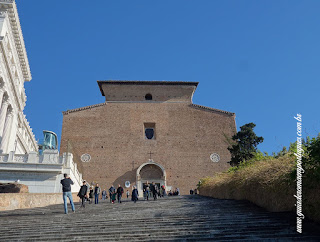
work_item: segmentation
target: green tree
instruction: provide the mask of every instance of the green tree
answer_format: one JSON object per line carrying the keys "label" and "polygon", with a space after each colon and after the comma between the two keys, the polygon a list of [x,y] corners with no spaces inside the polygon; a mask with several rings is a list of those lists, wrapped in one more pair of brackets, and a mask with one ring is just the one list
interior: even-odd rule
{"label": "green tree", "polygon": [[[282,150],[276,154],[275,153],[273,157],[275,158],[278,158],[286,155],[287,153],[288,155],[288,151],[286,147],[284,146]],[[291,148],[291,143],[290,146]]]}
{"label": "green tree", "polygon": [[263,142],[263,137],[259,137],[255,134],[253,130],[256,125],[253,123],[249,123],[240,127],[240,131],[235,135],[231,138],[234,142],[231,147],[228,147],[229,152],[230,150],[231,155],[231,159],[230,163],[233,167],[234,166],[238,165],[240,162],[251,159],[255,154],[257,148],[256,148],[259,143]]}
{"label": "green tree", "polygon": [[304,151],[306,154],[303,161],[305,164],[306,165],[310,167],[310,168],[313,167],[317,166],[318,168],[320,165],[320,132],[316,138],[308,139],[307,140],[306,144],[305,144],[307,148]]}

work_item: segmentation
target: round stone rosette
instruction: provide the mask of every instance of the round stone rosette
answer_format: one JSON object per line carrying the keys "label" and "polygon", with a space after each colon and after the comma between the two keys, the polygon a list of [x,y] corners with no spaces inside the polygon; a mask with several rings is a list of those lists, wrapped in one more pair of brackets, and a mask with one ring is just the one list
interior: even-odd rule
{"label": "round stone rosette", "polygon": [[213,162],[219,162],[220,160],[220,156],[216,153],[214,153],[210,155],[210,160]]}
{"label": "round stone rosette", "polygon": [[81,161],[84,162],[89,162],[91,160],[91,156],[88,154],[83,154],[81,157]]}

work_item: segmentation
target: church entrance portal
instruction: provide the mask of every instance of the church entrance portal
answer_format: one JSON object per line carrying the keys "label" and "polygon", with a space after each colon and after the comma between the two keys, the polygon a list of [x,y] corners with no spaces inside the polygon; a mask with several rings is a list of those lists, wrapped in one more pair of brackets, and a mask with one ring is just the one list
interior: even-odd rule
{"label": "church entrance portal", "polygon": [[160,186],[164,185],[166,188],[166,173],[164,169],[161,165],[156,163],[151,160],[151,161],[148,162],[143,164],[137,169],[136,180],[137,188],[139,193],[139,197],[143,197],[143,187],[147,182],[150,184],[153,182],[159,186]]}

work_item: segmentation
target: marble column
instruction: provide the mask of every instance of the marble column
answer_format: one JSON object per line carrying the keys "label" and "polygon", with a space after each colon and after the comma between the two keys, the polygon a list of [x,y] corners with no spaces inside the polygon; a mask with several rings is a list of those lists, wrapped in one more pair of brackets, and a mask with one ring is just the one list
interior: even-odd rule
{"label": "marble column", "polygon": [[[18,116],[16,112],[13,111],[11,123],[10,133],[8,139],[7,144],[8,144],[6,148],[6,153],[13,151],[15,151],[17,140],[18,121],[17,118],[18,120],[17,116]],[[29,152],[29,149],[28,150]]]}
{"label": "marble column", "polygon": [[0,137],[2,137],[4,129],[6,119],[7,115],[8,106],[9,104],[8,100],[5,95],[1,106],[0,115]]}
{"label": "marble column", "polygon": [[7,149],[9,141],[11,130],[13,114],[12,110],[10,110],[8,111],[6,119],[4,129],[0,146],[0,152],[3,153],[7,152],[8,153],[6,149]]}
{"label": "marble column", "polygon": [[[0,77],[0,111],[1,109],[2,103],[5,91],[4,88],[4,82],[2,77]],[[0,72],[1,74],[1,69]]]}
{"label": "marble column", "polygon": [[1,111],[1,107],[2,105],[1,106],[2,102],[4,93],[4,90],[2,89],[0,89],[0,109]]}

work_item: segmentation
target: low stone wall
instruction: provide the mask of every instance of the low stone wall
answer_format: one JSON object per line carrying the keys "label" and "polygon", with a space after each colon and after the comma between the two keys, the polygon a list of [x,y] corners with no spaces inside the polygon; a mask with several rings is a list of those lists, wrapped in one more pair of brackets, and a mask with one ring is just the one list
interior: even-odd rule
{"label": "low stone wall", "polygon": [[[0,211],[8,210],[21,209],[38,207],[42,207],[50,205],[58,204],[62,204],[63,202],[62,193],[2,193],[4,194],[0,194]],[[77,197],[77,193],[73,193],[73,199],[74,203],[79,201],[79,197]]]}
{"label": "low stone wall", "polygon": [[28,186],[24,185],[25,184],[11,183],[0,183],[0,193],[29,193]]}
{"label": "low stone wall", "polygon": [[283,189],[275,190],[268,187],[261,186],[260,184],[250,185],[237,186],[234,184],[224,184],[224,185],[212,187],[206,187],[199,189],[199,195],[221,199],[246,200],[251,202],[261,207],[266,209],[271,212],[284,212],[295,211],[295,206],[294,189],[290,190],[287,186],[280,187]]}

